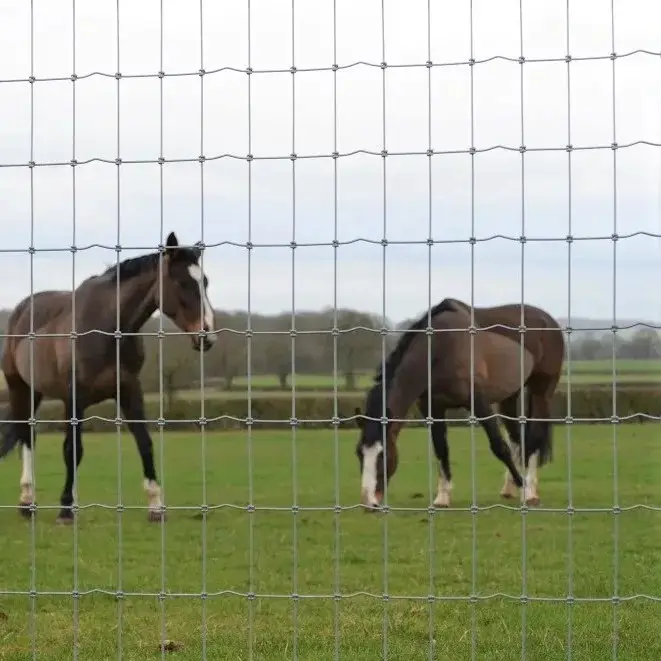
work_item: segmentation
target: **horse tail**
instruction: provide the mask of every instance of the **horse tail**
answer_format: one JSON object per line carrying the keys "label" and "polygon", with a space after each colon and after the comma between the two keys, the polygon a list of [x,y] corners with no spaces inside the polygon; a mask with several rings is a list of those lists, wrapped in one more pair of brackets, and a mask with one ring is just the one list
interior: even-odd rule
{"label": "horse tail", "polygon": [[19,435],[15,433],[14,425],[10,423],[5,423],[0,441],[0,460],[6,455],[13,450],[15,446],[19,443]]}
{"label": "horse tail", "polygon": [[[538,456],[538,466],[540,467],[553,460],[553,440],[550,420],[534,420],[530,425],[535,431],[531,434],[532,446],[530,450],[530,454],[537,452]],[[549,418],[551,413],[550,408],[550,399],[544,394],[533,393],[529,388],[528,401],[528,408],[527,415],[532,418],[533,416],[532,410],[535,403],[537,403],[536,410],[537,415],[544,418]]]}

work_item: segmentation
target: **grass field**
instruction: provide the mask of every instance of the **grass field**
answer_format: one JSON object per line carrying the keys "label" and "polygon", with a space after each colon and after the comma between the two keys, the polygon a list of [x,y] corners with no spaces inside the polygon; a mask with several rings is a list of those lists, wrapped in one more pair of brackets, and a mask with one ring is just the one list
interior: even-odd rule
{"label": "grass field", "polygon": [[[39,660],[58,661],[72,658],[75,607],[79,660],[117,659],[120,641],[124,661],[160,658],[159,643],[163,624],[166,637],[182,645],[167,658],[190,661],[202,658],[204,632],[208,659],[229,661],[301,659],[307,661],[336,658],[355,660],[383,658],[385,621],[389,659],[423,659],[505,661],[522,658],[522,639],[530,661],[599,661],[613,657],[613,628],[616,624],[618,660],[657,661],[661,656],[658,628],[661,604],[631,597],[642,594],[661,596],[658,546],[661,538],[661,513],[630,506],[661,504],[658,470],[661,458],[656,425],[618,427],[619,514],[530,511],[526,516],[507,508],[470,511],[398,511],[370,516],[359,510],[291,512],[295,492],[298,506],[334,506],[336,478],[342,506],[356,504],[359,482],[354,431],[339,436],[337,474],[333,434],[326,432],[298,432],[293,463],[291,433],[255,433],[252,456],[255,513],[229,508],[213,509],[204,522],[196,510],[172,511],[165,527],[146,523],[145,511],[90,508],[80,514],[78,531],[54,525],[56,510],[40,510],[34,532],[36,590],[69,593],[75,579],[80,593],[99,589],[114,593],[83,594],[75,603],[70,594],[37,597],[34,646]],[[207,434],[205,473],[199,434],[167,434],[164,446],[166,503],[193,507],[201,502],[204,476],[209,505],[249,503],[247,444],[245,433]],[[610,507],[613,503],[613,429],[597,425],[573,428],[571,450],[573,505],[577,508]],[[13,506],[0,511],[0,590],[30,590],[33,535],[30,523],[20,519],[13,507],[18,498],[19,463],[13,454],[0,464],[0,504]],[[431,484],[425,433],[407,428],[400,441],[400,467],[390,486],[389,501],[392,507],[425,508]],[[81,503],[117,503],[119,462],[116,435],[89,434],[78,488]],[[0,660],[32,660],[30,597],[0,595]],[[36,467],[39,505],[55,505],[62,485],[61,437],[40,435]],[[568,500],[566,431],[559,428],[554,463],[540,471],[540,492],[546,508],[565,508]],[[503,474],[480,431],[475,436],[477,502],[481,507],[498,503]],[[464,430],[451,430],[456,508],[467,508],[471,502],[470,437]],[[121,479],[124,505],[144,505],[138,456],[130,436],[122,434]],[[256,592],[255,600],[229,594],[207,597],[173,596],[203,591]],[[118,588],[127,593],[167,593],[162,603],[156,596],[113,596]],[[564,603],[571,584],[574,597],[603,601]],[[473,593],[490,599],[471,604],[459,599]],[[304,595],[329,595],[337,591],[346,596],[338,600]],[[520,602],[522,592],[545,601]],[[300,594],[300,600],[262,596]],[[428,604],[428,594],[450,599]],[[613,606],[614,584],[622,601]]]}

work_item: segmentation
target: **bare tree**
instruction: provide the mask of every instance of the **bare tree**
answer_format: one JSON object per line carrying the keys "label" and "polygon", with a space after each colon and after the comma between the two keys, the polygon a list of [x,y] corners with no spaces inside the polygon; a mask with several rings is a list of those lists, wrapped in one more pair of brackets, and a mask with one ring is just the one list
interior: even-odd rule
{"label": "bare tree", "polygon": [[[360,372],[373,368],[377,365],[381,351],[381,337],[378,331],[381,325],[372,315],[353,310],[340,310],[337,315],[337,365],[345,380],[345,386],[347,390],[355,390],[357,385],[357,376]],[[326,343],[326,350],[331,356],[334,349],[334,344],[332,336],[327,336]]]}
{"label": "bare tree", "polygon": [[292,370],[292,342],[290,334],[291,328],[291,315],[280,315],[270,321],[265,329],[274,334],[263,335],[262,347],[264,362],[264,368],[268,374],[273,374],[277,377],[281,389],[287,389],[287,380]]}

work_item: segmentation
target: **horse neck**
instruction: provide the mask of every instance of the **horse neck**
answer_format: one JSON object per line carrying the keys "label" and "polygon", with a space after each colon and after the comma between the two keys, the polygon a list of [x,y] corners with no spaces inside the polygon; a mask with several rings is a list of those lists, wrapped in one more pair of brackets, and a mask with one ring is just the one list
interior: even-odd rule
{"label": "horse neck", "polygon": [[121,332],[138,332],[157,309],[155,293],[156,272],[147,272],[143,275],[136,276],[120,285],[119,306]]}
{"label": "horse neck", "polygon": [[419,395],[416,388],[412,388],[408,381],[395,375],[394,377],[384,381],[382,388],[386,391],[386,405],[389,412],[388,417],[396,419],[404,419],[408,413],[409,410]]}
{"label": "horse neck", "polygon": [[396,369],[387,383],[387,399],[393,418],[404,419],[410,409],[428,389],[427,348],[419,343],[410,347],[403,357]]}

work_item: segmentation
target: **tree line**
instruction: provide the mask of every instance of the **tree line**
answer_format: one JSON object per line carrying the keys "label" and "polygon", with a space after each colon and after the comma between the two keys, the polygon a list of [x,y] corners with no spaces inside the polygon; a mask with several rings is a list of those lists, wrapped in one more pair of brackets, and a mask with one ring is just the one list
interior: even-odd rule
{"label": "tree line", "polygon": [[630,360],[634,359],[641,360],[651,360],[661,358],[661,337],[655,329],[645,327],[636,330],[625,336],[621,332],[615,333],[607,331],[598,333],[585,331],[573,334],[571,345],[571,352],[572,360],[612,360],[614,347],[618,359]]}
{"label": "tree line", "polygon": [[[155,336],[145,336],[146,364],[142,372],[145,391],[158,391],[162,385],[165,392],[199,387],[203,360],[205,384],[229,390],[235,387],[237,378],[247,376],[249,364],[252,376],[265,375],[274,376],[282,389],[288,388],[291,373],[330,375],[336,371],[346,390],[355,390],[358,376],[366,372],[373,372],[380,363],[384,344],[387,355],[397,341],[399,332],[381,333],[384,322],[381,316],[351,309],[298,312],[293,319],[291,313],[272,315],[250,314],[250,323],[246,311],[216,311],[216,329],[224,329],[212,350],[200,357],[192,352],[190,338],[182,335],[166,335],[162,340],[162,370],[160,370],[159,341]],[[572,360],[611,359],[615,340],[618,359],[661,359],[661,339],[654,329],[642,328],[625,336],[608,332],[573,332],[571,344]],[[395,325],[386,319],[385,327],[398,331],[409,326],[413,320],[409,319]],[[143,332],[156,333],[159,327],[158,319],[151,318]],[[163,326],[167,333],[178,332],[169,319],[163,319]],[[6,328],[9,311],[0,311],[0,328]]]}
{"label": "tree line", "polygon": [[[392,334],[382,335],[380,329],[384,322],[377,316],[358,311],[345,309],[335,313],[331,310],[297,313],[293,320],[290,312],[272,316],[251,314],[249,325],[247,312],[216,312],[215,329],[222,329],[213,348],[201,357],[191,354],[190,338],[181,335],[167,336],[163,339],[163,371],[164,387],[177,389],[199,383],[203,360],[205,381],[229,390],[234,387],[236,379],[247,375],[249,364],[251,375],[269,375],[276,378],[281,388],[288,388],[291,374],[332,374],[336,370],[347,390],[355,390],[358,376],[368,370],[375,370],[381,359],[383,343],[387,354],[397,340]],[[158,338],[145,337],[147,357],[144,371],[146,389],[158,389],[159,359]],[[158,322],[152,318],[144,330],[148,331],[158,327]],[[169,321],[164,327],[171,331],[176,330]]]}

